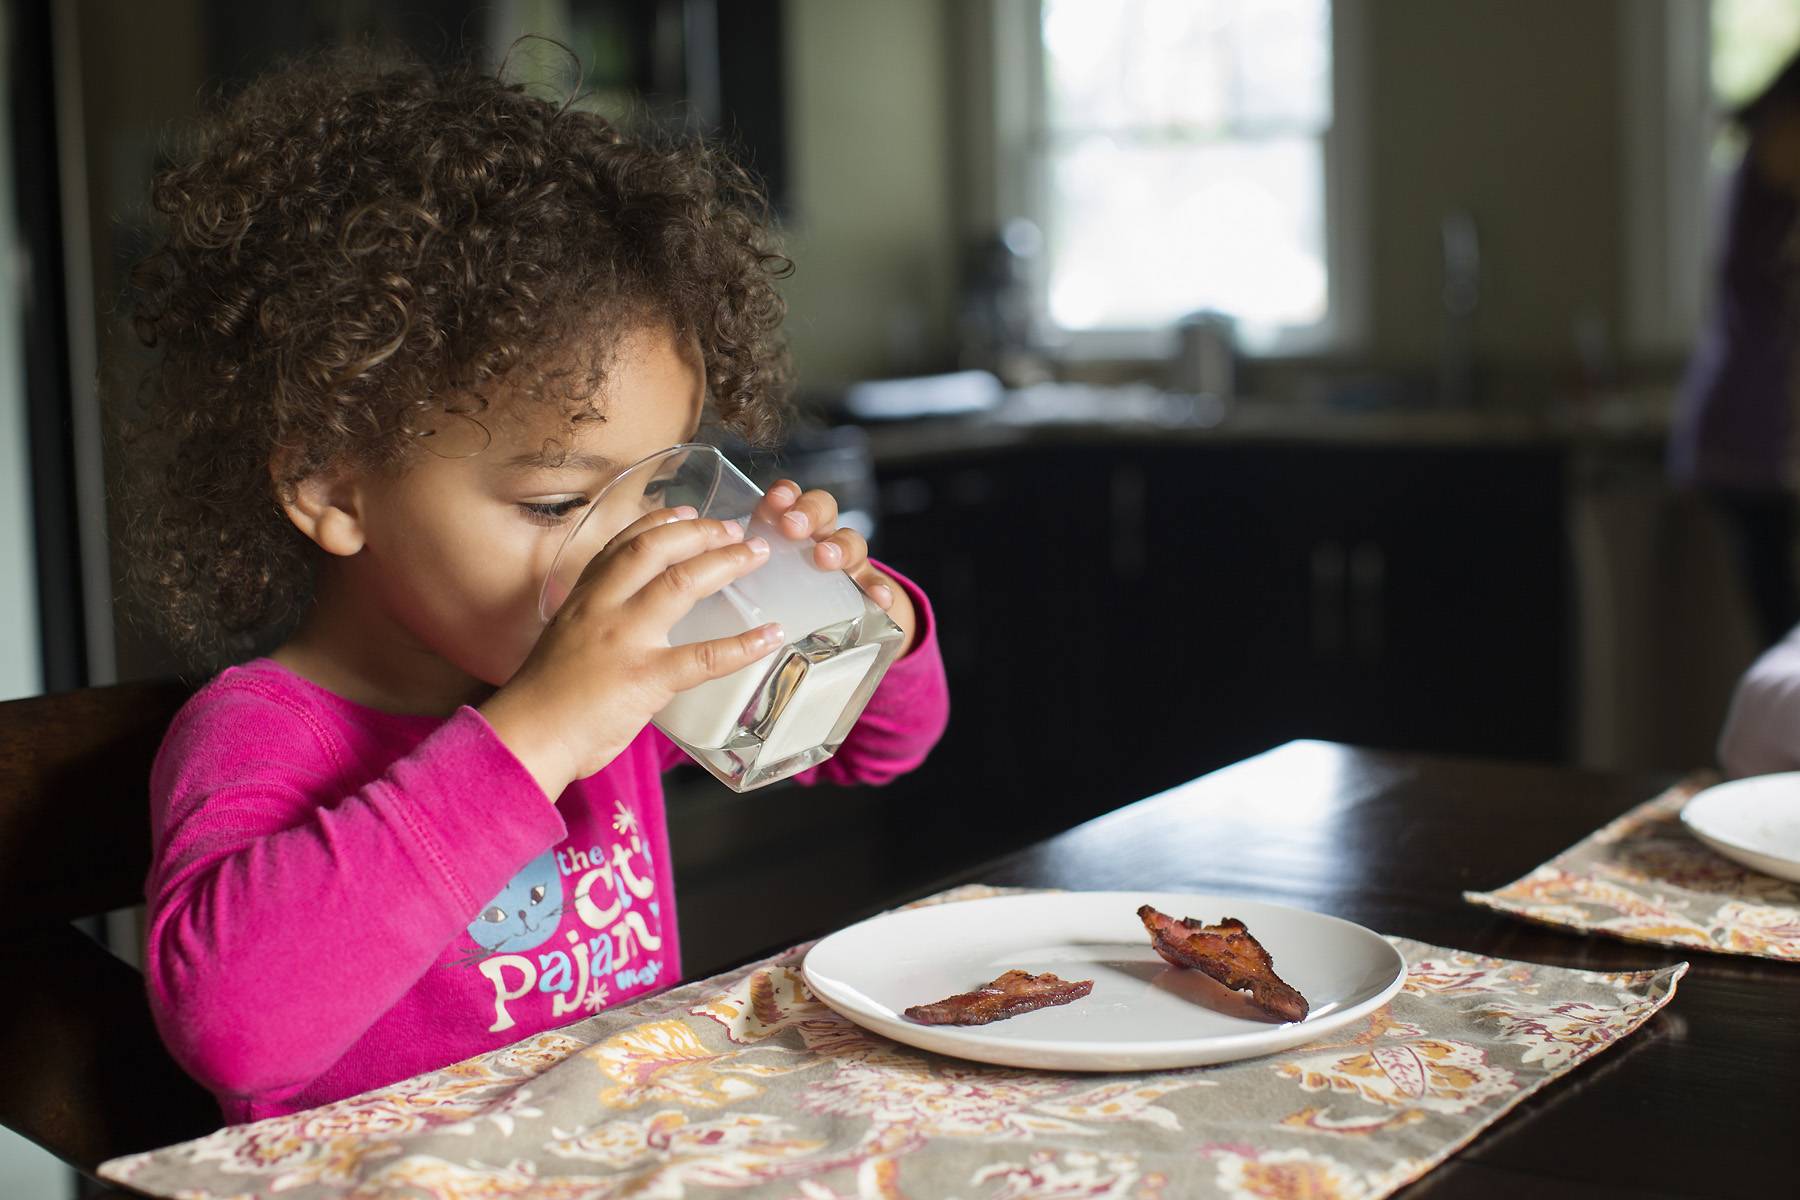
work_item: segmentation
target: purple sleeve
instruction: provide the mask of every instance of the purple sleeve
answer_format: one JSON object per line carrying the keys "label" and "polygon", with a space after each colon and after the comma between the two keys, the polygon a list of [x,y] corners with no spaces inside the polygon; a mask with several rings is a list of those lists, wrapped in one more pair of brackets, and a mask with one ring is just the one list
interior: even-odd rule
{"label": "purple sleeve", "polygon": [[1736,688],[1718,746],[1719,761],[1727,774],[1734,777],[1800,769],[1800,627],[1755,660]]}
{"label": "purple sleeve", "polygon": [[306,710],[270,687],[232,686],[205,690],[177,717],[158,757],[151,784],[155,856],[147,887],[146,979],[153,1012],[172,1055],[202,1083],[223,1096],[278,1098],[316,1078],[404,995],[517,869],[564,837],[563,817],[476,711],[464,707],[379,777],[347,791],[337,741]]}
{"label": "purple sleeve", "polygon": [[[892,664],[838,753],[822,765],[794,776],[798,783],[883,784],[918,767],[942,735],[949,719],[949,701],[946,675],[936,635],[935,615],[925,594],[916,584],[884,564],[874,565],[904,589],[912,602],[919,622],[913,642],[906,654]],[[683,751],[652,726],[664,771],[687,760]]]}

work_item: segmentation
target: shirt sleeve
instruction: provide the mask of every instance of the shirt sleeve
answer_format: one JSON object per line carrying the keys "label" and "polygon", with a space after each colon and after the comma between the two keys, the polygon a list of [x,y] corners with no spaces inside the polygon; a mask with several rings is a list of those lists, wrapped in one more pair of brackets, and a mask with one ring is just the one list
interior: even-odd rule
{"label": "shirt sleeve", "polygon": [[1735,689],[1718,747],[1719,760],[1726,774],[1735,777],[1800,769],[1800,628],[1794,630],[1754,662]]}
{"label": "shirt sleeve", "polygon": [[565,836],[562,815],[478,713],[464,707],[379,776],[347,791],[341,744],[301,705],[271,688],[244,684],[206,688],[177,716],[159,754],[151,784],[154,859],[147,887],[146,980],[153,1012],[171,1053],[195,1078],[223,1097],[279,1099],[315,1079],[402,997],[518,869]]}

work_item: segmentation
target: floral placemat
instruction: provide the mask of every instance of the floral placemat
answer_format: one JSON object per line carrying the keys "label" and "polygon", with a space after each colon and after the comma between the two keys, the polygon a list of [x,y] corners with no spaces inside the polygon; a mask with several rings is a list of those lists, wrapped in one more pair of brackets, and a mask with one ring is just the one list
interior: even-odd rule
{"label": "floral placemat", "polygon": [[1699,774],[1636,807],[1516,881],[1492,892],[1464,892],[1467,901],[1542,923],[1629,940],[1800,962],[1800,885],[1754,871],[1716,853],[1688,832],[1679,819],[1680,810],[1694,794],[1717,780],[1710,774]]}
{"label": "floral placemat", "polygon": [[[1248,1197],[1380,1198],[1426,1173],[1533,1092],[1631,1033],[1671,999],[1687,963],[1645,972],[1601,974],[1491,958],[1394,938],[1409,965],[1406,985],[1387,1008],[1327,1039],[1272,1056],[1210,1067],[1116,1075],[1050,1073],[989,1067],[916,1051],[862,1031],[812,998],[799,973],[803,947],[371,1093],[104,1164],[105,1178],[163,1197],[443,1197],[671,1200],[720,1195],[806,1200]],[[960,889],[953,898],[994,894],[994,889]]]}

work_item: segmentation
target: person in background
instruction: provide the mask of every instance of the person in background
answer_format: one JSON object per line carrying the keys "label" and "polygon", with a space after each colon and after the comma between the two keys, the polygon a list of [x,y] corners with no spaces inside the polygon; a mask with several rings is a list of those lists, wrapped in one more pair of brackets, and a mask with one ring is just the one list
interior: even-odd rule
{"label": "person in background", "polygon": [[1796,241],[1796,219],[1800,214],[1800,55],[1793,57],[1760,94],[1731,114],[1746,146],[1729,184],[1712,311],[1688,370],[1670,444],[1669,465],[1675,481],[1698,488],[1726,520],[1734,557],[1752,602],[1762,646],[1776,642],[1800,620],[1800,588],[1795,577],[1797,455],[1796,348],[1800,346],[1800,310],[1795,293],[1800,274],[1800,245]]}
{"label": "person in background", "polygon": [[[787,376],[776,278],[787,269],[750,176],[701,143],[630,138],[599,116],[488,74],[341,53],[265,76],[215,113],[153,185],[163,240],[136,274],[138,333],[158,351],[127,451],[134,576],[183,645],[261,649],[205,684],[171,723],[152,772],[146,984],[161,1036],[234,1123],[297,1111],[441,1067],[674,984],[682,973],[661,777],[682,755],[647,720],[678,692],[744,667],[781,643],[775,627],[673,648],[667,634],[698,599],[759,567],[770,548],[735,524],[661,507],[613,534],[547,627],[536,616],[536,589],[567,527],[622,468],[709,425],[760,443],[780,424]],[[760,513],[791,540],[811,540],[816,566],[848,571],[907,634],[907,643],[836,756],[808,774],[837,783],[881,783],[920,764],[945,727],[948,697],[929,607],[914,585],[869,561],[862,536],[839,526],[833,497],[780,480]]]}
{"label": "person in background", "polygon": [[1778,643],[1761,654],[1737,684],[1718,743],[1718,762],[1729,777],[1737,777],[1800,770],[1800,628],[1796,628]]}

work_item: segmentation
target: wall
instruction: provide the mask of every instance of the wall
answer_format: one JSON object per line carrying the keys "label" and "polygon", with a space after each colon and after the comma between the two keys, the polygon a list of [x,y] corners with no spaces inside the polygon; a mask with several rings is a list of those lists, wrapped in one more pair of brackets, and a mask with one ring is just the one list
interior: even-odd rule
{"label": "wall", "polygon": [[790,310],[789,334],[802,387],[826,387],[859,377],[935,369],[948,353],[954,289],[955,253],[951,174],[949,16],[943,0],[790,0],[785,10],[793,208],[785,233],[796,270],[784,289]]}
{"label": "wall", "polygon": [[1450,209],[1466,208],[1475,218],[1481,243],[1483,279],[1474,343],[1477,360],[1539,364],[1567,362],[1572,354],[1572,322],[1586,310],[1596,313],[1616,332],[1623,307],[1623,212],[1620,23],[1630,17],[1615,0],[1569,4],[1551,0],[1380,0],[1367,6],[1373,265],[1372,357],[1387,364],[1428,365],[1436,361],[1441,330],[1439,221]]}
{"label": "wall", "polygon": [[[30,470],[28,456],[22,299],[23,274],[29,267],[16,225],[10,125],[0,126],[0,700],[38,694],[42,687]],[[0,19],[0,61],[6,61],[5,22]]]}

